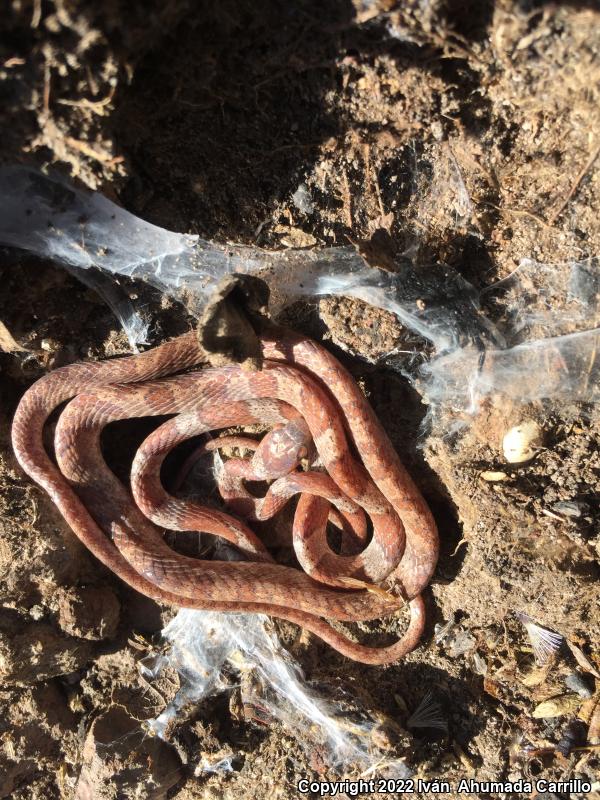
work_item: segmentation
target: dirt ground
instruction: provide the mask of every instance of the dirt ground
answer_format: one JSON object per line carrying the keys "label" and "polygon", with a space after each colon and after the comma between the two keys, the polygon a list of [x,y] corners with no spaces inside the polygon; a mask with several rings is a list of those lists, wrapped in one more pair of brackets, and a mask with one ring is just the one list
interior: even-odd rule
{"label": "dirt ground", "polygon": [[[50,166],[163,228],[273,249],[354,243],[373,265],[393,269],[404,257],[426,271],[431,263],[446,263],[480,289],[511,273],[522,257],[555,264],[600,254],[600,12],[596,2],[393,0],[248,0],[86,3],[79,0],[9,0],[0,22],[0,162]],[[427,409],[401,373],[378,358],[409,339],[394,317],[339,298],[292,309],[287,321],[326,343],[356,375],[436,516],[443,542],[439,565],[427,598],[429,621],[424,644],[402,662],[383,669],[354,664],[288,625],[279,625],[281,636],[321,691],[346,690],[388,726],[382,751],[405,758],[415,775],[454,782],[464,777],[503,780],[527,776],[598,781],[598,753],[584,747],[594,733],[599,651],[598,572],[600,477],[600,429],[595,408],[571,402],[508,403],[499,394],[461,428],[447,410],[427,436],[422,425]],[[298,797],[297,780],[335,777],[309,736],[301,743],[281,723],[244,717],[226,694],[184,712],[166,743],[147,735],[139,722],[157,716],[171,695],[178,676],[151,687],[137,667],[171,612],[135,594],[98,565],[76,540],[48,498],[22,474],[10,449],[9,430],[16,403],[30,384],[54,366],[129,352],[127,340],[102,300],[59,268],[10,251],[0,251],[1,399],[0,513],[0,798],[208,798]],[[518,468],[504,464],[500,444],[504,431],[524,419],[536,419],[544,430],[543,446],[532,461]],[[559,653],[542,670],[535,665],[520,612],[566,638]],[[429,690],[434,693],[449,732],[407,728],[407,719]],[[180,310],[156,304],[153,343],[185,326]],[[123,425],[110,448],[123,465],[147,430]],[[230,753],[232,772],[203,773],[201,764]],[[427,344],[411,334],[409,349],[428,354]],[[489,470],[506,473],[501,481],[481,478]],[[552,697],[555,709],[542,714],[538,706]]]}

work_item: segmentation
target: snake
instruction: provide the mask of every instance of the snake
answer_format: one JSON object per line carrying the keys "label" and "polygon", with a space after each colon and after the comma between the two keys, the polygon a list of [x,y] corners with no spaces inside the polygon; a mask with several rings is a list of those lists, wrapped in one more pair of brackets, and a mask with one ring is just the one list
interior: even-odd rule
{"label": "snake", "polygon": [[[140,354],[101,361],[75,363],[53,370],[33,384],[21,398],[12,425],[13,450],[22,469],[46,491],[72,530],[98,560],[130,586],[153,599],[176,606],[226,612],[255,612],[285,619],[315,634],[344,656],[366,664],[390,664],[416,648],[426,621],[423,593],[435,570],[439,547],[437,529],[429,507],[403,465],[375,413],[350,374],[327,349],[307,337],[273,325],[261,333],[262,369],[248,370],[238,365],[198,369],[207,359],[194,330]],[[263,543],[247,524],[232,515],[170,495],[161,482],[160,467],[174,446],[202,432],[257,423],[271,425],[271,466],[268,461],[269,445],[261,444],[264,468],[285,497],[300,494],[294,519],[294,539],[302,569],[275,563]],[[133,463],[130,488],[119,481],[104,460],[100,444],[102,429],[115,420],[173,415],[141,444]],[[163,528],[214,534],[235,543],[244,561],[199,560],[176,552],[164,540]],[[335,622],[358,622],[395,614],[408,602],[411,619],[402,636],[390,646],[374,647],[354,641]],[[360,554],[337,554],[327,545],[326,526],[336,516],[351,520],[360,539],[360,515],[366,515],[372,523],[372,537]],[[51,412],[66,402],[54,432],[55,463],[43,445],[43,431]],[[296,471],[298,458],[306,454],[308,441],[318,455],[319,471]],[[297,454],[285,465],[276,462],[289,442],[291,426]],[[391,588],[383,591],[378,585],[384,579]]]}

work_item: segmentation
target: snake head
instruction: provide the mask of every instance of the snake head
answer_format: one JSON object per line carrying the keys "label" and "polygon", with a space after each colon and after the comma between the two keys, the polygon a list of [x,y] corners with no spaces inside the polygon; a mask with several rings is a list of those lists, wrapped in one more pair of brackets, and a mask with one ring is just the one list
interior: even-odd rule
{"label": "snake head", "polygon": [[315,452],[310,431],[304,420],[298,419],[276,427],[264,436],[252,460],[254,470],[257,477],[266,480],[272,480],[286,475],[295,470],[302,460],[311,456]]}

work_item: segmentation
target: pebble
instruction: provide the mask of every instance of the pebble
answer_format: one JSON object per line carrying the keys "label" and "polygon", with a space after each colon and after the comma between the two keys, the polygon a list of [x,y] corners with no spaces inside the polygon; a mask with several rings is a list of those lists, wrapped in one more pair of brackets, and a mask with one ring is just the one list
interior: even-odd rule
{"label": "pebble", "polygon": [[305,183],[301,183],[293,194],[292,196],[292,200],[296,208],[301,212],[305,214],[312,214],[314,210],[314,206],[307,186]]}
{"label": "pebble", "polygon": [[504,456],[507,462],[512,463],[524,463],[532,459],[536,454],[542,443],[542,429],[538,423],[532,420],[524,420],[524,421],[508,430],[504,436],[502,442],[502,448]]}
{"label": "pebble", "polygon": [[589,507],[585,502],[569,500],[570,501],[563,501],[555,503],[551,507],[554,512],[560,515],[576,519],[580,518],[590,511]]}
{"label": "pebble", "polygon": [[567,676],[564,681],[565,685],[571,690],[575,692],[581,697],[587,699],[591,698],[593,694],[593,690],[590,686],[589,683],[582,674],[578,672],[574,672]]}

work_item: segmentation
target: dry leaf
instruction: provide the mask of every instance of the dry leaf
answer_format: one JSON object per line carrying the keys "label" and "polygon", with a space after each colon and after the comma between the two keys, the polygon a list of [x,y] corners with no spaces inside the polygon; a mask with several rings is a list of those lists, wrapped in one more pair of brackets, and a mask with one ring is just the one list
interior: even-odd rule
{"label": "dry leaf", "polygon": [[394,692],[394,699],[400,710],[404,713],[408,713],[408,708],[404,699],[400,694]]}
{"label": "dry leaf", "polygon": [[576,695],[570,694],[556,697],[545,701],[541,703],[533,710],[532,715],[534,719],[548,718],[552,718],[574,713],[578,709],[581,704],[581,699]]}
{"label": "dry leaf", "polygon": [[594,666],[580,648],[569,640],[567,640],[567,644],[574,656],[578,664],[586,671],[590,673],[600,680],[600,673]]}
{"label": "dry leaf", "polygon": [[486,676],[484,678],[483,687],[485,692],[498,700],[501,696],[501,691],[498,683],[493,679]]}
{"label": "dry leaf", "polygon": [[600,744],[600,695],[597,695],[583,702],[577,716],[581,720],[588,726],[587,739],[587,743],[594,746]]}
{"label": "dry leaf", "polygon": [[548,667],[535,667],[520,678],[520,682],[527,687],[535,687],[546,681],[549,672]]}

